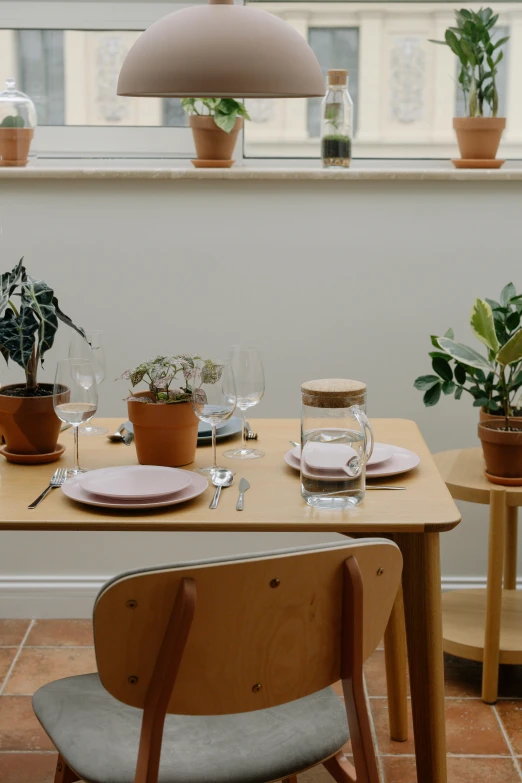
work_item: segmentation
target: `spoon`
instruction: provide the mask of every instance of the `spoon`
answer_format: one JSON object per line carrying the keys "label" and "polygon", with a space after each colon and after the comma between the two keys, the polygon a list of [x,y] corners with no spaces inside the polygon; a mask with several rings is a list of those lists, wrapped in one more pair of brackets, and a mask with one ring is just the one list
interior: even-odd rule
{"label": "spoon", "polygon": [[230,470],[223,468],[219,468],[212,476],[212,482],[216,489],[214,496],[209,506],[211,510],[217,508],[222,488],[232,486],[234,474]]}

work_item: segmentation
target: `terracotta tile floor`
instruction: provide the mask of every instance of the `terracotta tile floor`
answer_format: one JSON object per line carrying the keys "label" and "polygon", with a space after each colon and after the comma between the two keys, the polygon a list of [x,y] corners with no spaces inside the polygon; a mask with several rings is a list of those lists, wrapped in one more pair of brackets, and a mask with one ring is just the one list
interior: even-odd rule
{"label": "terracotta tile floor", "polygon": [[[93,671],[95,664],[91,626],[88,620],[0,620],[0,783],[53,783],[56,753],[32,712],[31,695],[41,684],[61,677]],[[475,783],[485,780],[489,783],[522,783],[522,667],[504,667],[501,673],[500,698],[495,707],[484,705],[480,699],[481,665],[448,656],[446,660],[446,704],[449,783]],[[366,678],[383,783],[417,783],[412,736],[405,744],[389,741],[383,651],[378,649],[366,665]],[[299,776],[299,783],[332,783],[330,776],[320,767]]]}

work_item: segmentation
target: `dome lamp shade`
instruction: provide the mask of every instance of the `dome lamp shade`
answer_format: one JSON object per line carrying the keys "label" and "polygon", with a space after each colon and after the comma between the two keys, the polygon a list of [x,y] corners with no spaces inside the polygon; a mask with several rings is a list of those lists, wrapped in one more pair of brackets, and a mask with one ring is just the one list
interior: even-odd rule
{"label": "dome lamp shade", "polygon": [[316,56],[304,38],[288,24],[273,14],[247,6],[235,5],[229,0],[210,0],[209,5],[198,5],[176,11],[157,21],[140,36],[129,51],[120,71],[117,94],[125,96],[160,97],[282,98],[323,96],[325,91],[324,77]]}

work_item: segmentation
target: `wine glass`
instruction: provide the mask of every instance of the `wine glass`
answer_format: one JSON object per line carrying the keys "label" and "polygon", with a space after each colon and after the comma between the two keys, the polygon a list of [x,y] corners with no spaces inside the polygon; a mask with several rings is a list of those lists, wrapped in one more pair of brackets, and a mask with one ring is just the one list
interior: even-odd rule
{"label": "wine glass", "polygon": [[98,399],[95,369],[91,362],[81,359],[72,358],[58,361],[53,392],[53,403],[55,412],[59,419],[72,425],[74,430],[74,467],[68,471],[68,476],[75,476],[86,471],[79,466],[78,445],[78,432],[80,424],[90,420],[97,411]]}
{"label": "wine glass", "polygon": [[252,346],[233,346],[230,350],[231,363],[236,381],[237,395],[237,406],[242,412],[242,440],[240,448],[230,449],[224,452],[223,456],[235,459],[253,459],[263,457],[265,453],[258,449],[251,449],[246,447],[245,434],[247,409],[255,405],[262,399],[265,388],[265,384],[263,364],[259,348]]}
{"label": "wine glass", "polygon": [[209,467],[198,469],[197,472],[212,476],[218,470],[216,452],[216,434],[217,424],[230,418],[236,406],[236,389],[234,376],[230,360],[208,360],[197,363],[193,375],[193,386],[192,405],[195,413],[200,420],[211,425],[212,433],[213,464]]}
{"label": "wine glass", "polygon": [[[91,362],[95,370],[96,380],[98,386],[102,383],[106,376],[106,369],[103,333],[99,330],[85,330],[86,340],[77,332],[73,332],[70,343],[69,350],[69,358],[77,358],[86,360]],[[79,431],[81,435],[100,435],[108,432],[107,428],[91,426],[82,426]]]}

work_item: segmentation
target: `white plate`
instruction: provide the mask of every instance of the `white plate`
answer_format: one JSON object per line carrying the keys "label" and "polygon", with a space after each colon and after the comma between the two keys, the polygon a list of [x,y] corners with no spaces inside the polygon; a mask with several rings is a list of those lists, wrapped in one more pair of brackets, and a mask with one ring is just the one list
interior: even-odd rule
{"label": "white plate", "polygon": [[79,484],[84,491],[101,496],[121,500],[140,500],[153,499],[179,492],[189,486],[191,482],[191,474],[187,471],[174,468],[150,465],[128,465],[124,466],[110,467],[90,471],[78,477]]}
{"label": "white plate", "polygon": [[[420,457],[412,451],[399,447],[393,447],[394,451],[393,455],[384,462],[373,466],[369,464],[366,469],[366,478],[368,479],[389,477],[407,472],[417,467],[420,462]],[[344,475],[344,471],[316,471],[309,469],[306,474],[313,478],[338,481]],[[285,453],[284,459],[287,464],[296,470],[300,471],[300,457],[294,452],[298,452],[299,446]]]}
{"label": "white plate", "polygon": [[70,478],[61,487],[63,494],[71,499],[84,504],[107,508],[130,509],[147,509],[178,504],[192,499],[203,493],[209,486],[208,481],[205,476],[195,473],[190,473],[190,484],[178,493],[154,501],[150,500],[134,501],[111,500],[107,498],[92,495],[81,488],[78,478]]}

